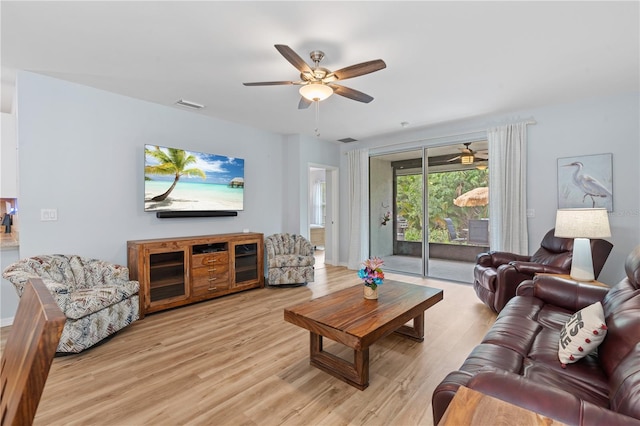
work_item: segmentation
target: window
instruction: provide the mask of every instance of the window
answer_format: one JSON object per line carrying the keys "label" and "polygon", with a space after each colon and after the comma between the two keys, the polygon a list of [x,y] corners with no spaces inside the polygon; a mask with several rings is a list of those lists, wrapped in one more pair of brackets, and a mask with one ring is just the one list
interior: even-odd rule
{"label": "window", "polygon": [[311,220],[312,224],[317,225],[325,225],[326,215],[326,181],[317,181],[313,183],[312,200],[312,215]]}

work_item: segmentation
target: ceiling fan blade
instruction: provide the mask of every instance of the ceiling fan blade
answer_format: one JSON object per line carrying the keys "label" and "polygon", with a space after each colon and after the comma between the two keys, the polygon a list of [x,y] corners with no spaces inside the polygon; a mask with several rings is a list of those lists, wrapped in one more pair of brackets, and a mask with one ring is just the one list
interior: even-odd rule
{"label": "ceiling fan blade", "polygon": [[290,47],[283,45],[276,44],[275,47],[287,61],[288,61],[297,69],[302,73],[312,73],[312,70],[306,62],[294,51]]}
{"label": "ceiling fan blade", "polygon": [[457,160],[461,158],[461,156],[458,156],[451,158],[447,160],[447,162],[451,162]]}
{"label": "ceiling fan blade", "polygon": [[291,81],[272,81],[270,82],[255,82],[243,83],[244,86],[262,86],[281,85],[293,85],[298,83]]}
{"label": "ceiling fan blade", "polygon": [[301,97],[298,105],[298,109],[307,109],[312,103],[313,102],[309,100],[304,97]]}
{"label": "ceiling fan blade", "polygon": [[334,90],[334,93],[350,99],[365,103],[371,102],[374,98],[362,92],[344,86],[333,84],[328,85]]}
{"label": "ceiling fan blade", "polygon": [[363,75],[377,71],[386,68],[386,64],[382,59],[377,59],[343,68],[332,73],[334,75],[340,80],[343,80]]}

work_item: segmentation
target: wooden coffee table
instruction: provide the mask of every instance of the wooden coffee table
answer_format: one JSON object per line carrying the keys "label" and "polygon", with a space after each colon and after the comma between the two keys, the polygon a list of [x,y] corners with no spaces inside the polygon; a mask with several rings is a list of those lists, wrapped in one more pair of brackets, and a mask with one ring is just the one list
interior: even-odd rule
{"label": "wooden coffee table", "polygon": [[[443,299],[443,290],[389,280],[385,280],[384,284],[378,287],[379,300],[368,300],[363,298],[363,285],[358,285],[285,309],[284,320],[310,331],[310,364],[361,390],[365,389],[369,383],[369,347],[378,340],[394,332],[421,343],[424,339],[424,311]],[[323,336],[354,349],[354,361],[350,362],[323,350],[322,340]],[[413,320],[413,327],[405,325],[409,320]]]}

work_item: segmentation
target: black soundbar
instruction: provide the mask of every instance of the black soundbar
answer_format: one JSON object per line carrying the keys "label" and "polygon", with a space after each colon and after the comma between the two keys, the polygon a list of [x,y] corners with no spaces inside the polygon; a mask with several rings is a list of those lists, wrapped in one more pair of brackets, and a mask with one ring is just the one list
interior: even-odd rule
{"label": "black soundbar", "polygon": [[177,218],[200,217],[222,217],[237,216],[239,212],[235,211],[159,211],[155,213],[157,218]]}

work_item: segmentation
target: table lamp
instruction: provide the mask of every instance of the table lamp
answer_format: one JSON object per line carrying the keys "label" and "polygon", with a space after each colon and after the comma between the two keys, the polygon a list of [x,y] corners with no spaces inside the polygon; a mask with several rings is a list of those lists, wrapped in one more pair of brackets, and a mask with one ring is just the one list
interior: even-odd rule
{"label": "table lamp", "polygon": [[555,236],[562,238],[574,238],[571,273],[570,274],[571,278],[578,281],[592,281],[596,278],[594,276],[593,264],[590,241],[591,238],[605,238],[611,236],[608,218],[607,210],[603,208],[578,208],[574,209],[561,209],[557,210],[555,230]]}

